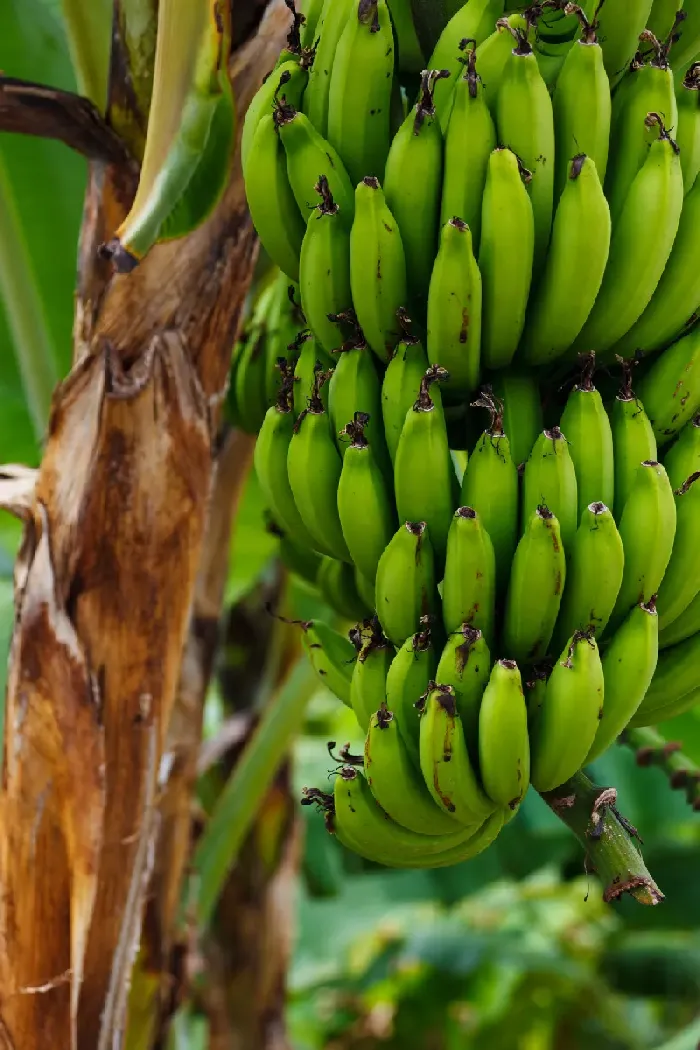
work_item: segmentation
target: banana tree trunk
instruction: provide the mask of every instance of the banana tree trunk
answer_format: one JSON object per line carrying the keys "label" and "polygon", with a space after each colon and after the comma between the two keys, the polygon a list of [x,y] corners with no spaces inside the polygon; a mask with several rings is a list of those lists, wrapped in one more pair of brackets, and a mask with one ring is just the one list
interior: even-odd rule
{"label": "banana tree trunk", "polygon": [[[0,814],[0,1046],[5,1050],[39,1050],[46,1047],[98,1050],[122,1046],[130,975],[140,941],[144,906],[157,844],[167,745],[200,562],[220,414],[231,350],[257,249],[246,207],[238,159],[228,188],[212,219],[185,240],[158,246],[129,276],[114,276],[96,251],[124,217],[135,188],[134,166],[92,162],[81,241],[73,371],[55,392],[43,461],[35,477],[15,471],[0,477],[0,502],[22,518],[26,529],[16,569],[16,619],[10,659]],[[264,72],[272,67],[286,29],[287,14],[281,0],[265,10],[257,34],[249,37],[263,6],[252,1],[233,19],[239,36],[230,65],[240,118]],[[143,133],[145,115],[118,0],[111,88],[111,123],[126,141]]]}

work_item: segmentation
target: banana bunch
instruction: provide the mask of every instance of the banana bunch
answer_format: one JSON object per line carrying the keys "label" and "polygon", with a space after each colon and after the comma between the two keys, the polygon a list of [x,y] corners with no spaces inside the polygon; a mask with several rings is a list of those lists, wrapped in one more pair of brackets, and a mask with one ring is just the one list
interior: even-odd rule
{"label": "banana bunch", "polygon": [[304,802],[318,804],[341,841],[373,861],[408,867],[433,867],[469,858],[488,846],[518,809],[528,788],[551,792],[608,749],[628,725],[649,725],[689,709],[700,698],[700,574],[695,529],[700,530],[700,274],[695,258],[700,228],[700,30],[695,4],[645,0],[545,0],[528,8],[498,0],[469,0],[453,15],[428,61],[416,59],[417,40],[405,5],[385,0],[325,0],[312,4],[248,111],[243,136],[243,168],[251,215],[274,268],[258,290],[235,354],[228,402],[235,422],[258,435],[254,464],[289,569],[314,586],[349,629],[347,635],[322,622],[303,623],[304,645],[320,681],[354,712],[366,742],[362,758],[341,752],[333,796],[310,790]]}

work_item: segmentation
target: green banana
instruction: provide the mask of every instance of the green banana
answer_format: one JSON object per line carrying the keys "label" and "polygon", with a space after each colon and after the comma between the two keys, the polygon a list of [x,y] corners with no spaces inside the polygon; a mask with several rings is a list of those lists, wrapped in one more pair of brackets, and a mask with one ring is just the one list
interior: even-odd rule
{"label": "green banana", "polygon": [[337,499],[339,515],[343,536],[355,564],[367,581],[374,582],[380,558],[396,531],[396,512],[382,472],[375,459],[372,447],[364,434],[369,416],[358,411],[354,416],[354,422],[346,425],[344,433],[352,440],[346,449],[338,487]]}
{"label": "green banana", "polygon": [[566,579],[566,563],[558,519],[545,507],[539,507],[526,523],[525,531],[518,545],[513,562],[507,598],[501,649],[521,665],[536,664],[547,654],[559,612]]}
{"label": "green banana", "polygon": [[681,73],[685,73],[687,68],[692,62],[697,61],[700,54],[700,10],[696,4],[691,1],[684,8],[683,13],[687,16],[677,30],[678,40],[674,45],[673,52],[674,65]]}
{"label": "green banana", "polygon": [[413,764],[404,745],[395,714],[385,706],[371,717],[364,750],[364,766],[366,778],[375,799],[389,817],[408,830],[424,835],[447,835],[456,833],[460,826],[456,820],[437,807],[427,790],[419,770]]}
{"label": "green banana", "polygon": [[329,386],[329,411],[332,427],[341,456],[344,458],[348,445],[343,429],[357,411],[369,417],[365,424],[367,438],[371,445],[374,457],[380,467],[390,476],[389,460],[381,422],[381,383],[375,365],[375,359],[359,329],[335,354],[337,361]]}
{"label": "green banana", "polygon": [[623,544],[611,511],[601,502],[593,502],[583,512],[581,524],[567,553],[567,578],[553,643],[555,651],[560,650],[576,632],[590,632],[602,637],[611,616],[622,584],[625,557]]}
{"label": "green banana", "polygon": [[462,482],[460,498],[461,504],[473,508],[479,515],[484,528],[492,541],[495,557],[497,594],[503,593],[506,587],[511,563],[518,541],[518,516],[519,482],[517,467],[512,456],[508,436],[504,433],[502,407],[489,395],[484,394],[476,403],[491,410],[491,424],[481,437],[469,458]]}
{"label": "green banana", "polygon": [[398,68],[400,72],[420,75],[425,67],[425,60],[414,24],[413,19],[410,0],[387,0],[396,38],[398,53]]}
{"label": "green banana", "polygon": [[569,448],[568,440],[558,426],[541,433],[526,463],[523,486],[522,513],[523,530],[539,506],[546,505],[558,520],[565,551],[569,550],[578,526],[578,487],[574,463]]}
{"label": "green banana", "polygon": [[652,6],[653,0],[607,0],[604,4],[600,5],[597,12],[598,32],[603,50],[605,65],[612,87],[616,84],[626,68],[632,60],[637,49],[640,35],[645,29]]}
{"label": "green banana", "polygon": [[421,617],[434,614],[438,597],[436,587],[434,554],[426,523],[405,522],[398,530],[385,549],[380,559],[376,576],[376,598],[375,605],[379,619],[386,634],[396,646],[400,646],[420,628]]}
{"label": "green banana", "polygon": [[516,44],[505,65],[496,100],[496,119],[499,141],[508,145],[533,176],[527,185],[532,205],[534,221],[534,265],[537,272],[545,259],[550,238],[552,224],[555,164],[555,137],[552,101],[539,69],[535,55],[525,32],[516,29],[512,31]]}
{"label": "green banana", "polygon": [[474,255],[470,228],[460,218],[454,217],[441,230],[440,245],[430,281],[428,304],[427,351],[431,364],[439,365],[448,370],[450,376],[448,390],[450,395],[465,396],[472,392],[479,383],[482,303],[482,280]]}
{"label": "green banana", "polygon": [[673,489],[679,489],[690,475],[700,470],[700,413],[682,428],[675,443],[666,451],[663,462]]}
{"label": "green banana", "polygon": [[695,185],[700,168],[700,62],[696,62],[690,67],[677,93],[678,113],[677,140],[681,153],[681,165],[686,196]]}
{"label": "green banana", "polygon": [[695,264],[698,237],[700,233],[700,178],[684,199],[678,231],[666,268],[652,297],[643,314],[616,346],[614,351],[620,356],[632,358],[639,350],[647,354],[663,349],[684,330],[687,325],[700,312],[700,269]]}
{"label": "green banana", "polygon": [[351,682],[357,659],[357,651],[350,641],[335,631],[321,620],[315,620],[301,623],[303,644],[314,672],[325,687],[331,691],[346,706],[351,707]]}
{"label": "green banana", "polygon": [[367,176],[383,177],[391,140],[390,117],[394,62],[394,44],[391,20],[386,0],[356,0],[340,37],[331,70],[328,109],[328,138],[343,158],[350,176],[355,184]]}
{"label": "green banana", "polygon": [[258,432],[264,420],[267,409],[266,388],[266,347],[267,339],[266,322],[252,324],[241,346],[234,379],[235,385],[233,400],[236,406],[235,424],[248,434],[254,434]]}
{"label": "green banana", "polygon": [[436,662],[430,627],[430,617],[423,617],[424,625],[420,631],[407,639],[399,649],[391,664],[387,676],[386,691],[388,708],[397,714],[399,731],[406,749],[416,769],[420,769],[420,724],[418,711],[416,706],[435,676]]}
{"label": "green banana", "polygon": [[595,740],[604,708],[604,669],[595,639],[587,633],[578,632],[573,635],[556,664],[548,681],[543,704],[534,722],[532,740],[532,784],[540,793],[554,790],[573,776],[583,765]]}
{"label": "green banana", "polygon": [[285,152],[276,130],[271,112],[260,119],[252,141],[245,177],[246,197],[253,224],[264,247],[272,259],[291,280],[299,281],[299,257],[305,230],[305,224],[298,210],[288,177]]}
{"label": "green banana", "polygon": [[[517,354],[528,365],[547,364],[562,356],[579,336],[593,308],[602,285],[610,251],[611,237],[611,223],[609,207],[593,159],[580,154],[565,166],[569,174],[555,213],[551,242],[541,278],[530,302],[523,337]],[[580,264],[581,259],[587,260],[584,268]]]}
{"label": "green banana", "polygon": [[595,356],[591,355],[584,361],[581,379],[569,396],[561,421],[561,428],[568,438],[570,455],[574,465],[577,482],[578,499],[577,522],[592,503],[602,503],[613,507],[615,474],[614,463],[614,450],[612,428],[600,394],[593,384],[592,378],[595,366]]}
{"label": "green banana", "polygon": [[408,413],[399,441],[394,464],[394,480],[397,511],[400,521],[426,521],[437,567],[441,571],[445,561],[448,535],[455,507],[456,478],[450,454],[444,415],[439,394],[432,391],[433,384],[444,381],[447,377],[445,370],[435,365],[428,370],[423,378],[418,398]]}
{"label": "green banana", "polygon": [[532,373],[512,368],[496,374],[493,378],[493,391],[502,406],[503,416],[503,430],[509,439],[512,458],[516,466],[525,463],[539,435],[543,429],[543,417],[540,393],[537,382]]}
{"label": "green banana", "polygon": [[530,749],[527,712],[520,672],[516,663],[511,660],[499,660],[494,665],[483,695],[479,715],[479,754],[481,779],[486,793],[491,800],[504,807],[515,809],[525,796],[530,782]]}
{"label": "green banana", "polygon": [[697,555],[700,533],[700,472],[694,472],[675,492],[677,520],[672,554],[658,593],[657,605],[659,616],[659,626],[661,631],[682,615],[700,591],[700,559]]}
{"label": "green banana", "polygon": [[288,450],[293,436],[294,418],[291,386],[293,379],[289,377],[284,380],[277,403],[267,411],[255,447],[254,460],[257,476],[266,502],[283,531],[304,547],[314,549],[315,543],[297,509],[289,482],[287,467]]}
{"label": "green banana", "polygon": [[620,521],[619,529],[625,552],[623,579],[611,620],[613,626],[640,602],[649,602],[658,592],[671,557],[676,527],[676,506],[668,477],[662,465],[654,461],[645,461],[639,467]]}
{"label": "green banana", "polygon": [[438,686],[450,686],[454,692],[457,713],[461,717],[467,749],[474,770],[479,769],[479,715],[483,693],[490,676],[491,660],[489,648],[481,631],[463,623],[458,630],[449,635],[438,664],[435,680]]}
{"label": "green banana", "polygon": [[352,297],[350,282],[350,232],[338,204],[331,194],[327,178],[323,175],[318,181],[317,190],[322,199],[309,220],[301,247],[299,280],[302,306],[308,323],[321,346],[329,353],[350,333],[339,330],[337,324],[329,320],[329,315],[341,315],[351,309]]}
{"label": "green banana", "polygon": [[430,69],[446,69],[449,73],[449,77],[436,86],[435,99],[436,107],[444,128],[449,117],[455,87],[461,71],[460,53],[464,40],[473,41],[477,47],[492,34],[497,21],[503,13],[504,4],[502,0],[470,0],[461,6],[442,31],[428,65]]}
{"label": "green banana", "polygon": [[348,21],[357,9],[357,0],[325,0],[315,31],[317,43],[314,61],[309,72],[308,83],[303,98],[303,109],[316,130],[324,137],[328,137],[328,118],[331,77],[336,52],[340,38]]}
{"label": "green banana", "polygon": [[274,284],[274,294],[268,317],[267,334],[265,349],[265,395],[268,408],[274,405],[281,391],[283,382],[283,374],[280,370],[279,363],[284,358],[286,368],[291,372],[295,366],[305,324],[305,318],[295,298],[297,289],[280,270]]}
{"label": "green banana", "polygon": [[267,529],[279,536],[279,555],[282,563],[286,569],[315,588],[317,574],[321,558],[310,548],[300,543],[274,523]]}
{"label": "green banana", "polygon": [[425,316],[428,292],[433,264],[437,251],[437,234],[443,173],[443,139],[433,100],[433,89],[445,71],[432,70],[423,72],[420,99],[403,122],[393,139],[387,160],[384,178],[384,190],[387,204],[398,225],[405,254],[409,294],[421,317]]}
{"label": "green banana", "polygon": [[286,155],[289,181],[303,220],[306,224],[317,203],[315,189],[322,174],[327,180],[329,189],[343,216],[350,224],[354,213],[354,189],[341,158],[332,145],[317,132],[306,115],[287,103],[277,101],[273,115],[275,124]]}
{"label": "green banana", "polygon": [[528,31],[528,23],[522,13],[511,13],[506,17],[498,20],[493,31],[479,47],[479,72],[484,88],[484,97],[490,109],[494,114],[499,90],[505,67],[511,54],[513,45],[512,30]]}
{"label": "green banana", "polygon": [[353,669],[350,690],[350,702],[362,731],[367,732],[371,716],[386,703],[386,681],[388,672],[394,653],[393,648],[382,632],[378,622],[375,618],[371,623],[369,638],[365,639]]}
{"label": "green banana", "polygon": [[307,408],[297,419],[289,446],[287,464],[289,480],[295,503],[306,528],[313,538],[315,548],[321,553],[349,562],[351,558],[343,537],[337,506],[337,490],[342,468],[342,462],[331,433],[328,414],[318,393],[329,374],[318,372],[316,376],[315,386]]}
{"label": "green banana", "polygon": [[494,122],[484,98],[484,88],[477,70],[477,52],[475,46],[469,50],[464,74],[455,85],[453,105],[445,133],[445,157],[441,204],[441,227],[453,217],[459,217],[467,223],[472,232],[474,251],[478,253],[480,239],[482,202],[490,156],[498,144]]}
{"label": "green banana", "polygon": [[593,762],[606,751],[633,718],[644,698],[654,675],[658,657],[658,620],[654,603],[636,605],[611,639],[602,657],[605,695],[602,715],[595,739],[586,759],[586,764]]}
{"label": "green banana", "polygon": [[652,427],[641,401],[636,396],[631,387],[631,365],[623,363],[624,373],[623,384],[613,404],[611,415],[611,424],[613,439],[615,475],[614,482],[614,513],[616,521],[620,521],[625,506],[628,500],[640,462],[657,460],[657,444]]}
{"label": "green banana", "polygon": [[[612,118],[610,158],[605,185],[614,225],[618,221],[634,180],[644,165],[652,143],[658,139],[664,126],[675,129],[679,120],[672,72],[663,47],[651,36],[655,46],[656,55],[651,63],[635,67],[627,75],[631,83],[622,85],[614,97]],[[662,115],[663,123],[649,123],[646,118],[652,112]]]}
{"label": "green banana", "polygon": [[653,0],[653,5],[647,23],[647,27],[658,40],[666,40],[677,28],[677,14],[684,5],[683,0]]}
{"label": "green banana", "polygon": [[524,691],[528,714],[528,725],[531,734],[536,719],[544,703],[549,675],[551,674],[551,667],[547,665],[540,665],[529,672],[530,680],[524,683]]}
{"label": "green banana", "polygon": [[487,368],[503,368],[510,364],[523,332],[532,277],[535,234],[533,208],[523,181],[532,177],[523,169],[517,156],[509,149],[498,148],[490,156],[483,200],[481,237],[478,261],[482,279],[483,310],[482,319],[482,363]]}
{"label": "green banana", "polygon": [[582,30],[580,38],[570,49],[564,61],[553,96],[556,148],[555,185],[555,199],[559,198],[567,185],[570,159],[583,153],[593,162],[601,183],[605,181],[609,150],[611,119],[611,99],[609,79],[605,69],[602,49],[598,41],[595,22],[590,22],[580,7],[577,13],[581,20]]}
{"label": "green banana", "polygon": [[[316,378],[319,373],[331,374],[334,364],[332,358],[321,348],[311,332],[307,330],[299,334],[295,344],[300,351],[294,369],[294,388],[293,392],[295,417],[298,418],[309,406],[309,402],[314,393]],[[325,409],[328,405],[328,384],[323,384],[318,391]]]}
{"label": "green banana", "polygon": [[245,174],[255,134],[262,117],[271,115],[277,98],[282,97],[289,105],[299,106],[308,80],[308,73],[297,61],[289,60],[280,66],[268,76],[256,94],[247,110],[243,126],[241,142],[241,165]]}
{"label": "green banana", "polygon": [[665,445],[690,421],[700,408],[700,325],[696,325],[691,331],[658,357],[640,383],[640,392],[659,445]]}
{"label": "green banana", "polygon": [[378,178],[366,177],[358,185],[356,191],[356,210],[350,239],[350,266],[352,299],[359,323],[371,348],[384,363],[389,359],[402,334],[396,311],[406,306],[407,286],[405,254],[399,228],[387,205]]}
{"label": "green banana", "polygon": [[482,631],[487,643],[492,646],[495,638],[496,590],[496,568],[493,544],[477,512],[469,507],[461,507],[456,511],[449,529],[442,598],[443,622],[448,635],[458,630],[463,623]]}
{"label": "green banana", "polygon": [[495,808],[480,786],[477,774],[470,760],[461,719],[457,710],[453,687],[431,684],[424,698],[420,724],[420,755],[421,769],[428,790],[439,807],[467,826],[482,823]]}
{"label": "green banana", "polygon": [[[651,146],[645,162],[634,180],[619,217],[613,228],[609,260],[599,295],[586,324],[574,345],[575,350],[604,352],[614,346],[639,318],[647,307],[664,271],[678,230],[683,201],[683,182],[677,146],[665,130],[658,114],[649,114],[647,121],[662,127],[662,134]],[[648,241],[648,230],[654,230],[653,248]]]}
{"label": "green banana", "polygon": [[313,49],[316,39],[316,32],[318,27],[324,4],[324,0],[308,0],[304,5],[304,21],[301,30],[301,37],[300,42],[302,47],[306,49]]}
{"label": "green banana", "polygon": [[382,412],[385,438],[392,465],[395,461],[399,441],[408,413],[415,401],[424,375],[428,368],[427,357],[421,341],[408,332],[408,319],[403,311],[399,311],[399,321],[404,325],[404,333],[387,367],[382,384]]}
{"label": "green banana", "polygon": [[699,593],[682,614],[659,634],[659,649],[665,649],[672,647],[696,634],[700,633],[700,595]]}
{"label": "green banana", "polygon": [[324,556],[321,559],[316,578],[316,584],[324,600],[334,612],[343,618],[355,622],[359,621],[371,614],[372,609],[365,604],[360,597],[356,588],[354,571],[351,566],[336,559]]}
{"label": "green banana", "polygon": [[681,712],[676,710],[669,714],[669,708],[677,708],[679,701],[691,694],[695,694],[700,686],[700,635],[696,634],[675,646],[666,649],[660,653],[654,674],[647,692],[631,721],[631,726],[642,726],[656,723]]}

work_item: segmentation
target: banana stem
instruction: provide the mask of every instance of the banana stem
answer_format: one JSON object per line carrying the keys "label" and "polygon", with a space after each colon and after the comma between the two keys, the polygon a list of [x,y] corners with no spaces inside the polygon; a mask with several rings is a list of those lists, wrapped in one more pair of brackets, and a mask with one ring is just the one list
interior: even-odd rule
{"label": "banana stem", "polygon": [[665,773],[673,790],[681,790],[685,792],[688,802],[696,812],[700,812],[700,767],[682,751],[681,744],[669,741],[653,727],[628,729],[621,739],[623,743],[634,751],[637,763],[641,767],[657,766]]}
{"label": "banana stem", "polygon": [[542,794],[543,799],[556,815],[568,826],[584,847],[586,854],[586,870],[596,872],[604,887],[603,899],[607,902],[616,901],[628,892],[640,904],[650,906],[663,902],[664,895],[653,880],[635,843],[636,831],[616,809],[617,792],[613,789],[597,787],[584,773],[580,772],[553,792]]}
{"label": "banana stem", "polygon": [[445,0],[411,0],[411,8],[416,31],[423,53],[426,57],[431,55],[441,33],[448,21],[447,9]]}

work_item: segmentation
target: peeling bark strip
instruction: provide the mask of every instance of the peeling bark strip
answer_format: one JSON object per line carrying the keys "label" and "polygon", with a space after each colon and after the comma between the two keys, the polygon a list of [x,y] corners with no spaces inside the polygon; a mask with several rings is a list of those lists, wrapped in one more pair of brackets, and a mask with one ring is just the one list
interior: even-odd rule
{"label": "peeling bark strip", "polygon": [[[198,568],[210,488],[213,447],[233,343],[256,252],[237,159],[229,188],[213,218],[186,240],[157,247],[131,277],[113,277],[96,256],[96,246],[114,231],[128,206],[129,178],[121,170],[93,165],[82,234],[73,372],[55,393],[45,455],[34,488],[24,485],[25,536],[16,578],[17,615],[11,653],[0,811],[0,1038],[1,1050],[111,1050],[121,1045],[129,977],[138,941],[157,825],[155,806],[158,774],[172,712]],[[240,116],[265,72],[273,66],[288,18],[281,0],[274,1],[257,37],[234,56],[232,71]]]}

